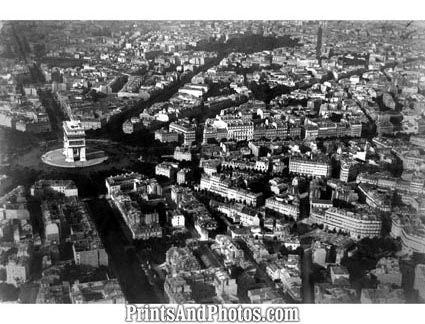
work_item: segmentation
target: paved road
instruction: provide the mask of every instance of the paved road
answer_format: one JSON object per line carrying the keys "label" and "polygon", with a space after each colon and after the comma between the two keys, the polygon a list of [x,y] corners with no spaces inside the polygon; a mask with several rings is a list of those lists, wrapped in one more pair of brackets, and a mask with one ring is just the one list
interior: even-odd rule
{"label": "paved road", "polygon": [[[254,259],[251,252],[244,241],[240,240],[238,240],[240,247],[244,250],[244,254],[247,259],[252,262],[252,263],[256,268],[257,272],[264,281],[268,287],[275,287],[275,284],[267,274]],[[293,302],[291,298],[286,294],[285,294],[281,291],[279,291],[282,297],[286,303],[291,303]]]}
{"label": "paved road", "polygon": [[106,199],[93,199],[87,202],[92,212],[94,222],[107,252],[109,257],[110,266],[117,277],[126,298],[129,303],[158,303],[160,301],[142,269],[134,246],[128,240],[123,233],[117,218]]}
{"label": "paved road", "polygon": [[302,271],[302,293],[303,303],[314,303],[314,295],[313,286],[310,278],[312,266],[312,251],[310,246],[304,246],[304,251],[303,255],[301,271]]}
{"label": "paved road", "polygon": [[40,100],[45,108],[48,114],[52,130],[52,133],[56,134],[57,138],[61,141],[63,138],[62,124],[64,117],[60,109],[59,105],[56,101],[53,94],[49,91],[40,91],[39,94]]}

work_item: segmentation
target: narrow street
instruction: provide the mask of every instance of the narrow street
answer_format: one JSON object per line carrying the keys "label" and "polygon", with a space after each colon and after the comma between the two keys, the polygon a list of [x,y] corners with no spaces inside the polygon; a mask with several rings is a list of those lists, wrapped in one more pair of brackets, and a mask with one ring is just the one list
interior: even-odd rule
{"label": "narrow street", "polygon": [[[268,286],[271,287],[275,287],[275,284],[270,278],[267,274],[254,259],[251,252],[246,244],[246,243],[241,240],[238,241],[238,242],[240,246],[244,251],[244,255],[246,256],[248,260],[252,262],[252,263],[256,268],[257,272]],[[292,301],[287,294],[281,293],[282,297],[285,301],[287,303],[292,303]]]}
{"label": "narrow street", "polygon": [[44,90],[40,90],[39,93],[40,100],[45,108],[49,117],[50,122],[52,130],[52,132],[56,135],[59,140],[62,140],[62,122],[64,118],[63,114],[58,104],[55,100],[54,95],[49,91]]}
{"label": "narrow street", "polygon": [[117,218],[106,199],[94,199],[87,202],[92,212],[93,220],[109,257],[109,262],[112,269],[118,280],[126,298],[129,303],[158,303],[160,301],[152,286],[150,285],[147,277],[142,268],[134,246],[128,240],[123,233]]}
{"label": "narrow street", "polygon": [[303,247],[304,251],[302,261],[301,269],[302,277],[302,297],[303,303],[314,303],[314,288],[311,282],[310,276],[312,267],[312,251],[310,246],[306,247],[306,246]]}

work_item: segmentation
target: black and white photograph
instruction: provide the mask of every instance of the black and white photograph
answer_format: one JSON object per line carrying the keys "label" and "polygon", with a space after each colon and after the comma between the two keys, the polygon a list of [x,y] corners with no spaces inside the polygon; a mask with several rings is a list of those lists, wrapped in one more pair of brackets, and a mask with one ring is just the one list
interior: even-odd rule
{"label": "black and white photograph", "polygon": [[[391,10],[386,19],[378,10],[364,8],[364,1],[357,3],[311,4],[324,10],[337,10],[328,17],[312,12],[301,20],[302,2],[289,9],[281,2],[229,2],[151,3],[145,8],[141,1],[133,5],[79,2],[68,12],[58,1],[20,14],[19,9],[0,17],[0,321],[12,324],[12,313],[16,322],[128,322],[235,323],[270,322],[339,323],[342,317],[351,322],[365,321],[372,311],[374,322],[399,323],[403,311],[417,320],[425,302],[425,16],[418,3],[397,14],[398,7],[406,8],[410,2],[386,4]],[[251,14],[238,15],[236,8],[250,7]],[[352,20],[350,12],[350,6],[360,7]],[[63,304],[90,304],[89,308],[75,305],[61,308]],[[104,309],[93,304],[115,304]]]}

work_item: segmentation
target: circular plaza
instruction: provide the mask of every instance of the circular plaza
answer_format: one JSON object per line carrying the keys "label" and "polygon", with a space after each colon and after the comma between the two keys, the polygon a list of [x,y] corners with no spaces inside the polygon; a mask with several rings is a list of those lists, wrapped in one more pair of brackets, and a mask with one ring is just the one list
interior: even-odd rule
{"label": "circular plaza", "polygon": [[97,165],[107,160],[108,158],[103,151],[98,151],[88,152],[87,157],[86,155],[86,160],[67,161],[62,148],[60,148],[48,152],[42,155],[41,158],[42,162],[48,165],[57,167],[66,168],[80,168],[92,166]]}
{"label": "circular plaza", "polygon": [[48,152],[42,155],[41,160],[46,164],[57,167],[66,168],[80,168],[92,166],[99,164],[108,159],[104,152],[100,150],[94,151],[87,147],[86,146],[85,131],[80,121],[71,119],[71,120],[63,122],[63,131],[64,137],[63,144],[63,148],[55,149]]}

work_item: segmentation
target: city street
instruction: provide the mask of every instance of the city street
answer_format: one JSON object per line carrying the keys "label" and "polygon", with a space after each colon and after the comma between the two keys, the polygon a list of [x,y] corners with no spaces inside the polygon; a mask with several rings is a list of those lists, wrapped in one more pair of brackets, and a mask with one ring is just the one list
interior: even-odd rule
{"label": "city street", "polygon": [[160,301],[149,282],[142,268],[134,246],[128,240],[123,233],[117,217],[106,199],[92,199],[88,204],[92,212],[95,224],[109,257],[109,261],[113,271],[117,277],[124,293],[129,303],[156,303]]}
{"label": "city street", "polygon": [[312,266],[312,251],[310,246],[304,246],[303,248],[304,252],[303,255],[301,268],[302,278],[302,295],[303,303],[314,303],[314,288],[311,282],[310,278]]}

